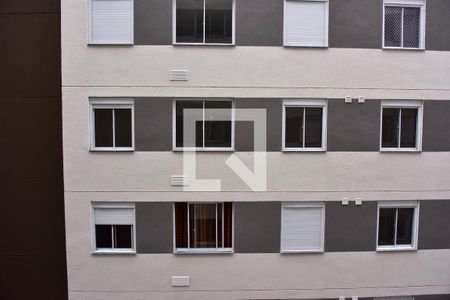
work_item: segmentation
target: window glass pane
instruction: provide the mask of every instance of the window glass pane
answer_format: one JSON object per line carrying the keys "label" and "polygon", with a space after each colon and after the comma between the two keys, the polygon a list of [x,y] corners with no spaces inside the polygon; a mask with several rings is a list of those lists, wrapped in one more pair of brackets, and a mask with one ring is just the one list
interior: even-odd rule
{"label": "window glass pane", "polygon": [[305,120],[305,148],[318,148],[322,147],[322,108],[306,108],[305,111],[306,115]]}
{"label": "window glass pane", "polygon": [[382,147],[387,148],[394,148],[398,147],[399,120],[400,109],[396,108],[383,108],[382,125]]}
{"label": "window glass pane", "polygon": [[378,241],[378,245],[382,246],[385,245],[394,245],[394,238],[395,222],[396,208],[380,208],[379,215],[379,226]]}
{"label": "window glass pane", "polygon": [[187,43],[203,43],[203,0],[176,0],[176,42]]}
{"label": "window glass pane", "polygon": [[[205,101],[205,147],[231,147],[231,136],[232,124],[231,120],[232,110],[232,101]],[[225,120],[229,119],[229,121]]]}
{"label": "window glass pane", "polygon": [[[176,101],[176,147],[203,147],[203,101],[199,100],[193,101]],[[195,125],[195,136],[194,140],[188,141],[185,143],[183,142],[184,128],[184,111],[190,109],[198,109],[191,113],[196,120]],[[193,144],[195,140],[195,145]]]}
{"label": "window glass pane", "polygon": [[401,144],[400,142],[401,147],[414,148],[416,147],[416,135],[417,119],[418,109],[402,109],[401,118]]}
{"label": "window glass pane", "polygon": [[407,48],[419,48],[420,32],[420,7],[404,7],[403,40],[403,46]]}
{"label": "window glass pane", "polygon": [[175,203],[175,207],[176,237],[176,248],[187,248],[188,246],[188,231],[187,208],[188,204],[186,203]]}
{"label": "window glass pane", "polygon": [[303,117],[304,107],[286,107],[285,110],[286,119],[285,122],[285,147],[290,148],[288,147],[295,148],[303,148]]}
{"label": "window glass pane", "polygon": [[400,208],[398,209],[397,232],[397,244],[402,245],[411,245],[412,243],[413,222],[414,214],[414,208]]}
{"label": "window glass pane", "polygon": [[115,147],[132,147],[132,109],[114,109],[115,119]]}
{"label": "window glass pane", "polygon": [[216,248],[216,204],[189,204],[190,224],[190,241],[191,239],[190,248]]}
{"label": "window glass pane", "polygon": [[112,247],[112,226],[110,225],[95,225],[96,249],[106,248],[111,249]]}
{"label": "window glass pane", "polygon": [[132,247],[132,225],[114,225],[115,235],[115,248],[122,248],[131,249]]}
{"label": "window glass pane", "polygon": [[112,109],[94,109],[95,137],[95,147],[113,147],[113,114]]}
{"label": "window glass pane", "polygon": [[205,29],[206,43],[232,43],[232,9],[233,0],[206,0],[206,5],[205,18],[206,16]]}
{"label": "window glass pane", "polygon": [[224,218],[224,247],[227,248],[232,248],[232,224],[233,212],[232,203],[230,202],[225,202],[224,204],[223,202]]}
{"label": "window glass pane", "polygon": [[401,41],[402,11],[402,7],[398,7],[386,6],[385,9],[385,34],[384,38],[386,47],[401,47]]}

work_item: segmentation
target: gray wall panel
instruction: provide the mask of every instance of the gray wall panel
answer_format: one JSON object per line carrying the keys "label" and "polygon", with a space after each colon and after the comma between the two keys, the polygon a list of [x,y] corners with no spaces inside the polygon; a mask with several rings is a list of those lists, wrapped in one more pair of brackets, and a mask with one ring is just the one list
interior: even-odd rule
{"label": "gray wall panel", "polygon": [[173,253],[173,203],[165,203],[147,202],[145,203],[136,203],[136,244],[138,253]]}
{"label": "gray wall panel", "polygon": [[450,101],[425,101],[424,108],[423,133],[423,151],[450,151]]}
{"label": "gray wall panel", "polygon": [[383,0],[329,0],[329,47],[344,48],[382,48],[383,8]]}
{"label": "gray wall panel", "polygon": [[450,200],[438,200],[434,201],[421,201],[420,204],[419,226],[418,249],[450,249]]}
{"label": "gray wall panel", "polygon": [[243,46],[282,46],[283,40],[283,0],[236,0],[236,45]]}
{"label": "gray wall panel", "polygon": [[326,202],[325,231],[325,252],[350,251],[376,251],[377,201],[366,201],[360,206],[356,206],[353,201],[347,206],[342,205],[340,201],[336,202]]}
{"label": "gray wall panel", "polygon": [[[282,99],[236,99],[235,108],[264,108],[268,110],[266,112],[267,116],[267,151],[281,151],[282,133]],[[253,130],[254,130],[252,122],[237,122],[235,128],[235,147],[236,151],[253,151],[253,137],[254,139]]]}
{"label": "gray wall panel", "polygon": [[172,1],[168,0],[134,0],[134,44],[139,45],[168,45],[172,44]]}
{"label": "gray wall panel", "polygon": [[135,147],[136,151],[172,151],[172,111],[173,103],[172,98],[135,98]]}
{"label": "gray wall panel", "polygon": [[278,253],[280,249],[281,212],[281,202],[241,202],[234,204],[235,213],[234,230],[234,249],[236,253]]}
{"label": "gray wall panel", "polygon": [[450,51],[450,19],[449,15],[450,9],[450,1],[446,0],[428,0],[426,6],[427,13],[426,20],[426,46],[425,44],[427,50],[443,50]]}
{"label": "gray wall panel", "polygon": [[380,127],[380,101],[376,100],[367,100],[363,105],[354,100],[352,104],[347,104],[342,100],[328,100],[328,138],[327,147],[328,151],[379,151]]}

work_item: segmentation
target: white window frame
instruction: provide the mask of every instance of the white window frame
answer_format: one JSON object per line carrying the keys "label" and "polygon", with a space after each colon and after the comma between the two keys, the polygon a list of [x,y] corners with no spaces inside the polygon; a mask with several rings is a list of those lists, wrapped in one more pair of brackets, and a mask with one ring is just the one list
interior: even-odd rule
{"label": "white window frame", "polygon": [[[286,47],[294,47],[315,48],[328,48],[329,46],[329,0],[284,0],[283,3],[283,46]],[[286,32],[287,27],[286,24],[286,2],[288,1],[305,2],[325,2],[325,30],[324,37],[325,35],[324,45],[322,46],[308,46],[293,44],[289,44],[286,40],[287,35]]]}
{"label": "white window frame", "polygon": [[[89,144],[90,151],[127,152],[134,151],[135,147],[135,132],[134,99],[125,98],[121,99],[107,98],[94,98],[89,101],[90,110],[89,124],[90,146]],[[94,109],[131,109],[131,117],[132,127],[131,125],[132,133],[131,131],[132,139],[132,147],[95,147],[95,119]],[[113,121],[113,145],[114,143],[114,134],[115,136],[114,127],[114,118]]]}
{"label": "white window frame", "polygon": [[[423,119],[423,101],[419,100],[401,100],[397,101],[381,101],[380,122],[380,133],[379,142],[380,152],[421,152],[422,150]],[[392,148],[382,147],[383,118],[383,108],[391,108],[406,109],[410,108],[418,110],[417,114],[416,135],[416,147],[412,148],[400,147],[401,129],[401,124],[400,124],[398,137],[399,141],[397,148]]]}
{"label": "white window frame", "polygon": [[133,24],[131,31],[131,38],[129,42],[120,43],[113,41],[101,42],[97,42],[93,39],[92,34],[92,0],[87,0],[88,2],[87,9],[88,7],[87,17],[88,15],[88,30],[87,35],[88,45],[134,45],[134,0],[131,0],[133,4],[132,6],[131,23],[132,24]]}
{"label": "white window frame", "polygon": [[[327,151],[327,113],[328,101],[324,99],[298,99],[294,100],[283,100],[282,119],[282,152],[323,152]],[[286,122],[286,107],[313,108],[322,108],[322,147],[317,147],[313,148],[309,147],[286,147],[285,144]],[[304,146],[305,133],[305,128],[303,128],[303,144]],[[302,115],[305,121],[305,114]]]}
{"label": "white window frame", "polygon": [[[176,0],[172,0],[172,41],[173,45],[203,45],[208,46],[206,45],[217,46],[235,46],[235,39],[236,33],[235,35],[236,23],[235,21],[236,17],[236,0],[233,0],[232,7],[232,43],[205,43],[206,38],[205,27],[207,23],[203,22],[203,43],[177,42],[176,39]],[[203,17],[205,21],[206,10],[205,8],[206,0],[203,0]]]}
{"label": "white window frame", "polygon": [[[119,249],[121,248],[116,249],[112,248],[106,249],[97,249],[96,244],[96,228],[95,213],[95,209],[99,208],[126,209],[133,209],[135,214],[136,212],[135,207],[135,203],[126,203],[92,202],[91,205],[91,254],[136,254],[136,218],[134,218],[132,226],[132,249]],[[114,223],[110,225],[115,225]]]}
{"label": "white window frame", "polygon": [[[177,98],[173,100],[172,117],[172,137],[173,151],[187,151],[210,152],[231,152],[235,151],[235,103],[234,99],[224,98],[225,99],[215,98],[210,99],[206,98]],[[176,147],[176,101],[203,101],[203,124],[205,121],[205,110],[204,105],[205,101],[231,101],[231,147]],[[203,125],[203,145],[204,143],[204,123]]]}
{"label": "white window frame", "polygon": [[[417,250],[417,246],[419,226],[420,202],[418,201],[378,201],[377,216],[377,222],[376,245],[376,251],[380,252],[387,251],[412,251]],[[412,229],[412,238],[411,236],[412,244],[410,245],[384,245],[382,246],[378,245],[379,237],[379,225],[380,209],[382,208],[414,208],[414,215]],[[394,243],[396,239],[394,236]],[[397,228],[394,229],[397,231]]]}
{"label": "white window frame", "polygon": [[[188,220],[187,228],[188,238],[187,236],[188,244],[188,248],[177,248],[176,245],[176,210],[174,202],[172,206],[173,228],[173,253],[176,254],[234,254],[235,236],[235,206],[232,202],[232,226],[231,230],[232,238],[232,248],[189,248],[190,242],[190,229],[189,220],[190,222],[189,213],[190,215],[189,205],[196,204],[216,204],[216,223],[217,221],[217,204],[222,204],[225,202],[187,202],[187,222]],[[224,209],[222,209],[222,222],[224,222]],[[222,224],[222,235],[224,238],[224,227]],[[216,235],[216,241],[217,239],[217,233]],[[217,232],[217,226],[216,229]]]}
{"label": "white window frame", "polygon": [[[280,253],[324,253],[325,235],[325,216],[326,218],[325,209],[325,202],[283,202],[281,208],[281,220],[280,243]],[[321,228],[321,245],[320,249],[308,250],[282,250],[282,243],[281,239],[282,239],[283,226],[284,210],[286,208],[320,208],[322,213],[321,220],[322,221]]]}
{"label": "white window frame", "polygon": [[[426,0],[384,0],[383,7],[383,28],[382,41],[383,49],[392,49],[413,50],[425,50],[425,35],[426,29],[425,31],[426,21]],[[415,7],[420,8],[420,16],[419,47],[417,48],[403,47],[403,17],[402,19],[401,42],[402,46],[400,47],[385,46],[385,8],[389,6],[400,7]]]}

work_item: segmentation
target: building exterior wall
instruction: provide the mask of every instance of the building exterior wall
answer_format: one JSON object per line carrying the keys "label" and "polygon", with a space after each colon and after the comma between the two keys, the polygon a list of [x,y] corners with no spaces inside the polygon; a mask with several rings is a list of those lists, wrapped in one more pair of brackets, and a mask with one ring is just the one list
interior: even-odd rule
{"label": "building exterior wall", "polygon": [[[426,226],[422,224],[434,215],[434,211],[445,207],[450,198],[448,185],[450,156],[445,136],[449,134],[446,113],[450,97],[450,51],[398,51],[381,49],[381,13],[372,13],[382,2],[372,0],[370,13],[365,0],[330,1],[330,48],[320,49],[282,47],[282,1],[236,0],[236,46],[172,46],[171,9],[165,1],[135,1],[135,46],[86,46],[87,1],[62,0],[63,66],[63,111],[65,182],[69,291],[71,299],[266,299],[314,299],[358,296],[362,298],[403,295],[450,295],[449,277],[450,249],[439,237],[428,233],[447,224],[442,216]],[[221,180],[222,192],[184,192],[182,187],[170,186],[170,176],[183,174],[183,153],[172,151],[173,100],[178,98],[225,98],[234,100],[236,108],[267,108],[267,192],[254,192],[224,163],[233,153],[251,167],[253,126],[247,122],[236,123],[235,152],[197,152],[197,178]],[[234,254],[174,255],[173,250],[173,225],[170,212],[174,202],[223,202],[234,202]],[[135,152],[89,152],[89,99],[96,97],[127,97],[135,100]],[[281,151],[282,103],[286,99],[328,99],[328,151],[316,153],[287,153]],[[92,226],[91,219],[92,202],[136,202],[137,255],[99,255],[91,253]],[[312,254],[279,254],[281,203],[285,201],[325,201],[325,252]],[[379,151],[380,112],[382,100],[425,100],[423,151],[415,153],[385,153]],[[422,236],[419,228],[419,251],[376,253],[376,223],[377,201],[419,200],[424,210],[419,226],[428,236]],[[171,276],[191,276],[190,288],[175,288],[170,285]],[[185,82],[169,81],[169,70],[189,70],[189,80]],[[365,97],[365,103],[344,104],[346,96]],[[341,206],[342,198],[350,199],[350,206]],[[351,6],[361,13],[353,20]],[[362,207],[353,205],[356,198],[362,198]]]}

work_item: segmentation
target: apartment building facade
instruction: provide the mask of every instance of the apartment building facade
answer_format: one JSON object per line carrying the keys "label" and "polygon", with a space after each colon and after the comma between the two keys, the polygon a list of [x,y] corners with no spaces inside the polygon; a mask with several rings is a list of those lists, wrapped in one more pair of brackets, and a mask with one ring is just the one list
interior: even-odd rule
{"label": "apartment building facade", "polygon": [[[450,299],[450,72],[450,1],[440,0],[62,0],[63,134],[66,229],[69,299],[343,299]],[[250,184],[255,175],[263,152],[263,186]],[[256,121],[262,112],[264,122]]]}

